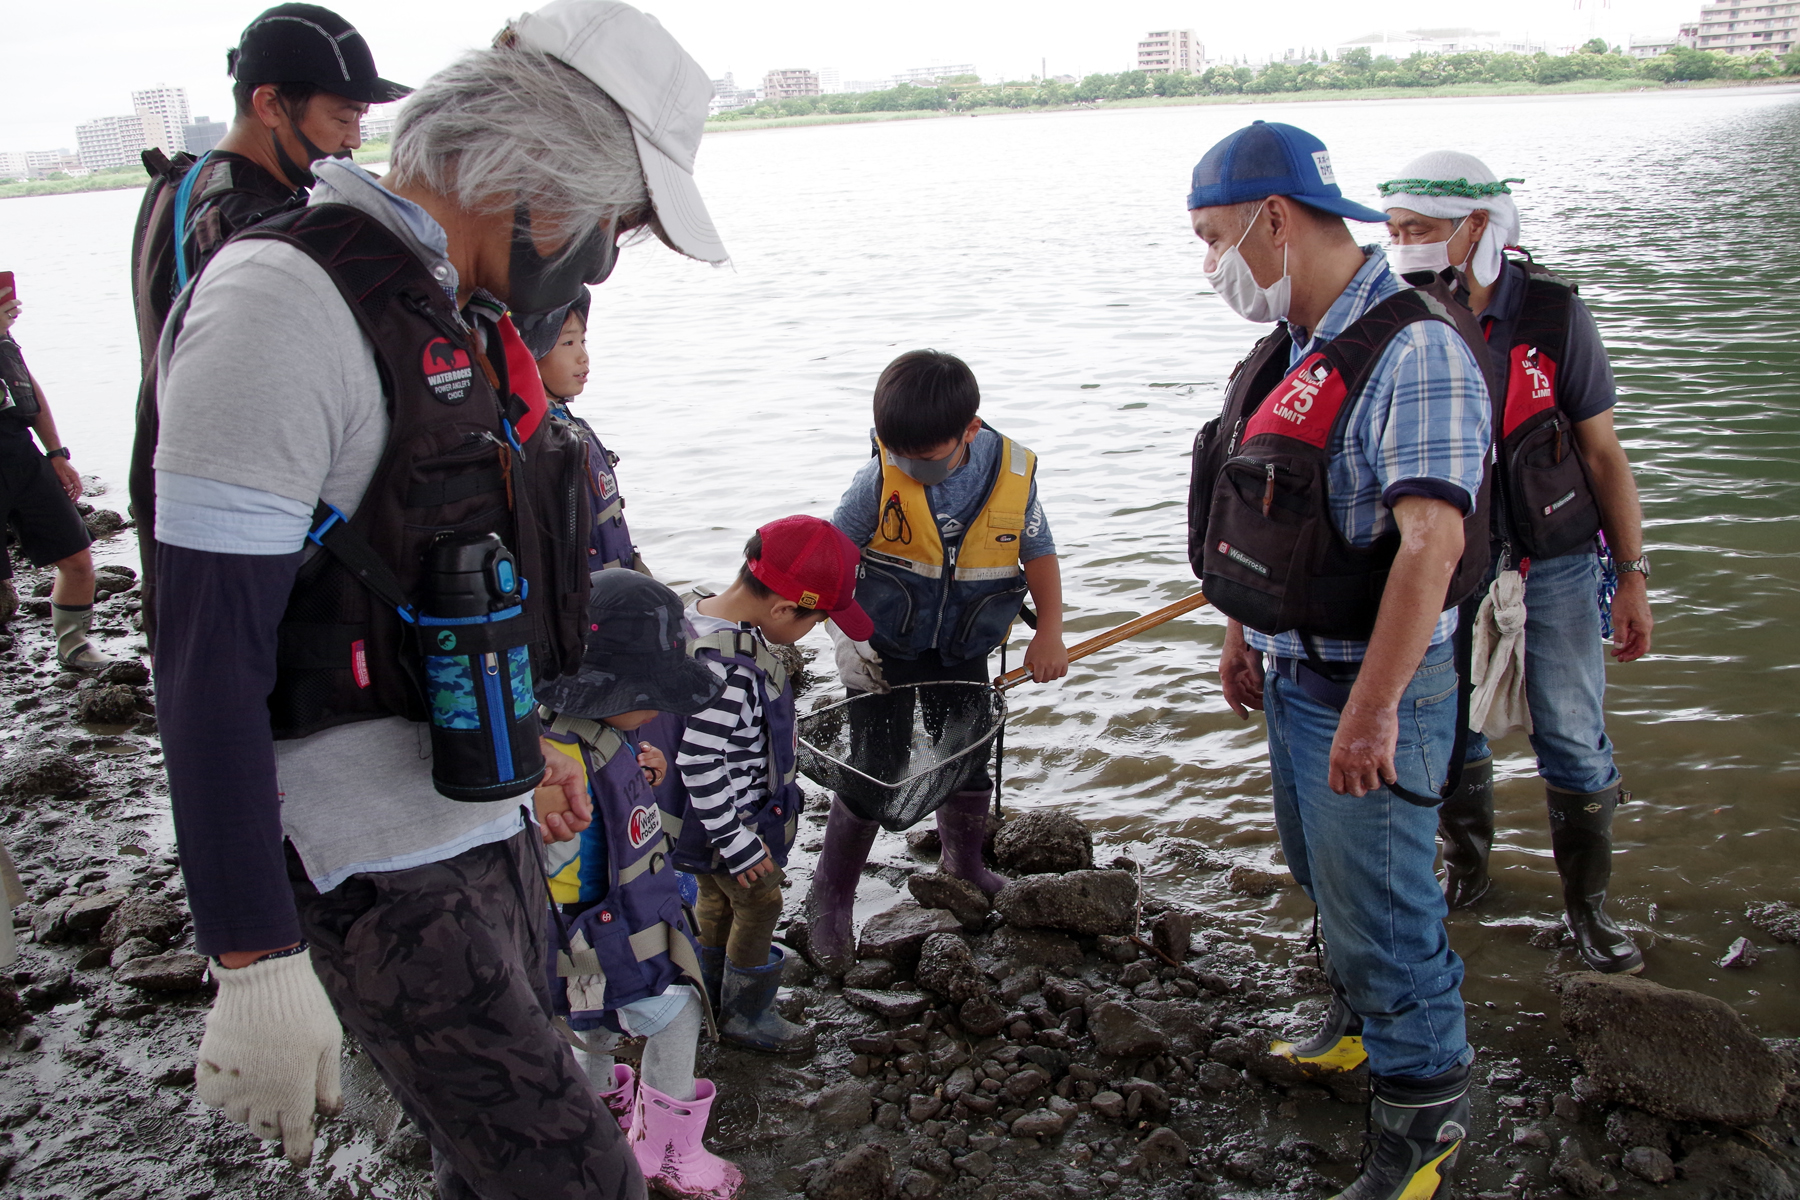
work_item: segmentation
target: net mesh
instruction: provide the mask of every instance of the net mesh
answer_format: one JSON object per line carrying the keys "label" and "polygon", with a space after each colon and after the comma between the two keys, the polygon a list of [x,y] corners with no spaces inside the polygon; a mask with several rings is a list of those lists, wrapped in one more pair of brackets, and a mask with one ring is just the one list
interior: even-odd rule
{"label": "net mesh", "polygon": [[813,781],[834,791],[854,814],[892,831],[905,830],[938,808],[970,774],[984,765],[987,750],[1006,718],[1005,702],[1001,693],[987,684],[964,681],[939,681],[897,686],[886,693],[863,693],[810,712],[799,720],[799,770]]}

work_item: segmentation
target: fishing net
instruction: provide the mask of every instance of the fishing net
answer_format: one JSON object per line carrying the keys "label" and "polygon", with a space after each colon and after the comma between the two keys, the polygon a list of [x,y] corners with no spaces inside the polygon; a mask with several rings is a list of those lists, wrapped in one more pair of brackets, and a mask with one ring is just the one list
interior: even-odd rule
{"label": "fishing net", "polygon": [[853,813],[893,831],[905,830],[935,810],[985,761],[987,750],[1006,719],[1004,696],[988,684],[964,681],[937,681],[896,686],[886,693],[862,693],[815,710],[799,719],[799,770],[811,780],[834,791]]}

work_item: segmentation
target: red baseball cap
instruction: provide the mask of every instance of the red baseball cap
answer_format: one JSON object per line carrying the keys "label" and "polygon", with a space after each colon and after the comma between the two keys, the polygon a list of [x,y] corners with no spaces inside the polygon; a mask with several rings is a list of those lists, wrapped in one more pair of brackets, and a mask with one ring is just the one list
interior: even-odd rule
{"label": "red baseball cap", "polygon": [[804,608],[813,608],[826,612],[846,636],[855,641],[867,641],[874,632],[873,622],[856,602],[855,595],[861,554],[851,539],[826,520],[802,515],[773,521],[757,530],[762,540],[762,556],[747,563],[752,575],[780,596]]}

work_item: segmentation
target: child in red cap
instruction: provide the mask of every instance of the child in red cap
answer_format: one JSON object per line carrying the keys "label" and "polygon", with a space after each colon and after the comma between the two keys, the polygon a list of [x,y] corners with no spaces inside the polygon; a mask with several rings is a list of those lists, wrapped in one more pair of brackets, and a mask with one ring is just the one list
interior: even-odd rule
{"label": "child in red cap", "polygon": [[765,1051],[804,1052],[812,1048],[812,1033],[772,1011],[785,957],[772,938],[782,907],[783,867],[795,835],[803,798],[797,784],[795,695],[785,667],[769,652],[769,644],[791,645],[828,617],[850,638],[863,642],[874,628],[855,600],[859,550],[841,531],[817,517],[793,516],[765,525],[749,540],[737,579],[722,595],[703,594],[687,609],[696,655],[711,661],[726,686],[710,707],[688,718],[676,762],[690,799],[677,842],[674,863],[699,878],[698,920],[701,963],[709,992],[721,1016],[720,1035],[726,1041]]}

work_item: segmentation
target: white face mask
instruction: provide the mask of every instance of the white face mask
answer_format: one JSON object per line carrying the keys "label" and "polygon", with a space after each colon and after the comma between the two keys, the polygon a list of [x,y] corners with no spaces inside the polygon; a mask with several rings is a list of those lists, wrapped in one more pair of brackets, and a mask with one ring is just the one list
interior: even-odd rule
{"label": "white face mask", "polygon": [[1269,323],[1286,318],[1291,300],[1291,282],[1287,269],[1287,247],[1283,248],[1283,272],[1280,279],[1266,287],[1257,284],[1250,268],[1239,252],[1239,247],[1255,224],[1266,205],[1266,200],[1259,208],[1237,243],[1220,254],[1215,269],[1204,273],[1206,280],[1231,309],[1246,320],[1257,323]]}
{"label": "white face mask", "polygon": [[1387,249],[1387,256],[1391,267],[1395,273],[1402,276],[1427,271],[1438,274],[1452,267],[1448,253],[1449,242],[1461,227],[1465,217],[1453,228],[1449,238],[1442,242],[1415,244],[1391,244]]}

